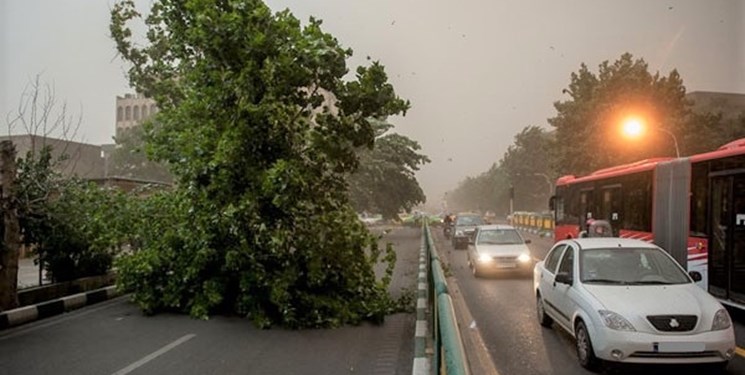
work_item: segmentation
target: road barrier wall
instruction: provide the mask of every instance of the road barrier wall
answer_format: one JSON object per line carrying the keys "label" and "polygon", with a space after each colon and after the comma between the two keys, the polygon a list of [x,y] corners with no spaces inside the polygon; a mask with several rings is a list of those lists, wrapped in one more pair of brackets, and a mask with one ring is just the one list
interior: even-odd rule
{"label": "road barrier wall", "polygon": [[549,213],[541,213],[517,211],[512,214],[512,219],[511,224],[518,229],[524,231],[545,237],[549,237],[553,235],[553,230],[555,225],[553,215]]}

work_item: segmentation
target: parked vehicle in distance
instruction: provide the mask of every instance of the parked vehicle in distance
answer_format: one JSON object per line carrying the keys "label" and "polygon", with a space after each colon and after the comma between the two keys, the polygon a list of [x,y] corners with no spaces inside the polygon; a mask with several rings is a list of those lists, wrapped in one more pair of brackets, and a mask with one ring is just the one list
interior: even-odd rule
{"label": "parked vehicle in distance", "polygon": [[628,363],[709,363],[722,371],[735,353],[735,339],[733,326],[729,314],[716,299],[693,283],[701,279],[701,274],[693,270],[688,274],[666,251],[655,245],[640,240],[617,238],[585,238],[564,240],[555,244],[544,260],[537,263],[534,270],[534,284],[537,316],[541,325],[548,327],[554,322],[576,339],[577,358],[583,367],[594,370],[604,361]]}
{"label": "parked vehicle in distance", "polygon": [[454,249],[466,249],[473,240],[473,236],[477,226],[485,224],[482,218],[478,213],[461,213],[456,215],[453,231],[452,242]]}
{"label": "parked vehicle in distance", "polygon": [[508,225],[484,225],[477,227],[475,235],[474,246],[469,247],[467,256],[469,265],[475,277],[480,277],[489,272],[515,272],[530,273],[533,269],[533,259],[527,246],[530,240],[524,240],[517,230],[513,227]]}

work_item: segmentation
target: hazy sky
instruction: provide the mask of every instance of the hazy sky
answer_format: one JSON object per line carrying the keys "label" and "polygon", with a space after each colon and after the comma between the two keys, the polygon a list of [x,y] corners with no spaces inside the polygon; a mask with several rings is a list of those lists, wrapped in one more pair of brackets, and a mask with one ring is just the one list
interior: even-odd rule
{"label": "hazy sky", "polygon": [[[436,202],[466,176],[483,172],[500,159],[516,133],[529,124],[548,127],[546,119],[554,115],[553,102],[562,98],[561,90],[567,86],[570,75],[583,61],[594,70],[603,60],[616,60],[624,51],[645,59],[653,70],[665,74],[677,67],[689,91],[703,90],[745,93],[745,0],[667,1],[633,0],[614,1],[582,0],[561,1],[433,0],[268,0],[272,9],[290,8],[301,20],[313,15],[324,20],[324,28],[356,53],[349,67],[362,63],[367,55],[382,62],[399,94],[413,102],[407,117],[393,119],[397,131],[418,140],[432,161],[417,176],[431,202]],[[82,141],[109,144],[114,133],[115,96],[130,92],[121,62],[116,59],[113,43],[108,37],[109,10],[113,1],[87,0],[0,0],[0,112],[3,126],[6,114],[14,109],[27,82],[37,74],[54,85],[58,100],[65,100],[73,111],[83,114]],[[151,1],[138,1],[146,7]]]}

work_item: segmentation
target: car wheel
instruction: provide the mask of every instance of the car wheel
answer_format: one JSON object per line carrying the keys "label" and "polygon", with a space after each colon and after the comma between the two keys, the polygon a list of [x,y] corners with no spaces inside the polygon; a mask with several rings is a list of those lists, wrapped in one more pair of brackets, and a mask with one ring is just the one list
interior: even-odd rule
{"label": "car wheel", "polygon": [[600,361],[595,355],[589,333],[583,321],[580,320],[577,324],[575,329],[576,347],[578,360],[581,366],[591,371],[596,371],[599,369]]}
{"label": "car wheel", "polygon": [[551,327],[553,320],[551,317],[546,314],[542,297],[538,294],[536,300],[536,311],[539,322],[541,326],[546,327]]}

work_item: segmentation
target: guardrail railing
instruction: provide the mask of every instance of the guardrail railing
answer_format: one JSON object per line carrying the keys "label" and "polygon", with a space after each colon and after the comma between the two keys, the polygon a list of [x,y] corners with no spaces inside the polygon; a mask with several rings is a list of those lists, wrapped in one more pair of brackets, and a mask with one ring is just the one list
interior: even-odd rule
{"label": "guardrail railing", "polygon": [[453,375],[470,375],[463,343],[458,326],[452,299],[448,292],[446,276],[434,243],[429,225],[425,220],[423,224],[423,242],[425,261],[427,262],[429,271],[427,276],[428,296],[433,313],[433,318],[429,327],[433,333],[434,347],[434,357],[432,363],[433,373]]}

